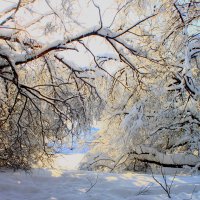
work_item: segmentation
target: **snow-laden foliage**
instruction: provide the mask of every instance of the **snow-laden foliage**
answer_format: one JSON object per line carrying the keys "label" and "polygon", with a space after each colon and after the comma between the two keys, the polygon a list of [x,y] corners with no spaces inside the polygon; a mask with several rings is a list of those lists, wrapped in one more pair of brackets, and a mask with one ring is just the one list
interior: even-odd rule
{"label": "snow-laden foliage", "polygon": [[[149,1],[148,9],[150,7],[154,10],[159,9],[158,15],[151,19],[149,23],[132,30],[126,35],[120,39],[129,43],[123,45],[142,45],[142,51],[147,53],[145,57],[132,57],[131,52],[126,52],[128,61],[135,70],[125,67],[117,71],[114,76],[117,80],[115,83],[111,82],[110,87],[111,94],[107,108],[104,113],[104,120],[101,126],[102,130],[98,132],[90,153],[87,167],[94,169],[94,168],[111,170],[124,168],[129,169],[144,169],[150,163],[170,167],[177,167],[182,168],[186,166],[192,167],[199,166],[200,117],[199,113],[200,109],[199,89],[200,85],[199,74],[199,33],[195,26],[198,26],[199,15],[198,14],[199,4],[196,2],[185,2]],[[136,7],[140,10],[141,15],[145,10],[145,6],[140,9],[134,4],[127,5],[130,10]],[[131,23],[129,18],[124,16],[128,23]]]}
{"label": "snow-laden foliage", "polygon": [[[123,36],[128,34],[130,30],[136,28],[157,15],[157,11],[148,12],[148,15],[135,18],[132,22],[120,28],[122,22],[119,17],[123,11],[131,2],[124,3],[124,2],[113,1],[113,8],[115,12],[110,18],[111,11],[95,1],[57,0],[30,0],[20,1],[9,2],[4,1],[4,5],[0,9],[1,13],[0,18],[0,68],[1,90],[1,118],[0,125],[1,129],[0,158],[0,166],[22,167],[26,168],[32,162],[36,161],[44,155],[48,155],[52,151],[47,149],[57,142],[63,143],[65,136],[69,135],[73,137],[88,129],[94,120],[98,119],[109,92],[104,90],[105,80],[110,76],[114,84],[118,83],[118,79],[113,76],[113,72],[122,67],[130,68],[134,71],[139,71],[132,63],[127,52],[129,52],[135,57],[147,57],[147,53],[138,42],[135,46],[127,41]],[[104,51],[100,53],[96,46],[98,40],[101,47]],[[92,14],[94,18],[90,18]]]}
{"label": "snow-laden foliage", "polygon": [[[53,0],[20,1],[8,2],[0,9],[0,78],[1,84],[0,115],[0,166],[25,167],[52,153],[52,144],[65,142],[67,136],[76,137],[80,133],[88,130],[93,122],[98,119],[102,112],[109,129],[102,128],[100,136],[94,144],[97,144],[91,152],[95,154],[100,161],[112,162],[111,169],[131,161],[151,162],[159,164],[182,167],[184,165],[198,166],[199,158],[199,43],[199,32],[195,27],[199,26],[198,2],[157,0],[144,1],[138,0],[133,1],[113,0],[111,4],[103,3],[99,1]],[[178,163],[174,162],[178,155],[179,159]],[[106,165],[101,162],[99,166]],[[95,165],[100,163],[95,160]]]}

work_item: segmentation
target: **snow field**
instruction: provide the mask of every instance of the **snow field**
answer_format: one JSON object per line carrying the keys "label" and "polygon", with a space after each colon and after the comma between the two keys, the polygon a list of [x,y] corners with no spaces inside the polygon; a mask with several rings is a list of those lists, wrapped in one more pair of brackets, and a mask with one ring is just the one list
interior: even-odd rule
{"label": "snow field", "polygon": [[[157,183],[153,179],[151,175],[130,173],[119,174],[109,173],[100,173],[88,171],[83,171],[77,170],[79,164],[83,157],[80,153],[76,155],[57,155],[55,160],[53,169],[33,169],[30,174],[20,171],[15,172],[7,170],[2,170],[0,173],[0,200],[103,200],[157,200],[168,199],[167,195]],[[200,176],[177,176],[172,187],[172,200],[200,200]],[[159,181],[163,182],[161,175],[154,175]],[[172,179],[174,176],[167,176],[169,184]]]}

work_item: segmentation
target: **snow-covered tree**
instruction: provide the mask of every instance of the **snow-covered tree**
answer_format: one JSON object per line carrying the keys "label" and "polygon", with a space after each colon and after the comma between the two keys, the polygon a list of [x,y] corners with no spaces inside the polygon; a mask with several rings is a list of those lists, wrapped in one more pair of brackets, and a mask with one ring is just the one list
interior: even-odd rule
{"label": "snow-covered tree", "polygon": [[[149,8],[153,10],[159,10],[157,15],[146,24],[135,30],[136,32],[129,31],[129,34],[124,36],[124,40],[131,44],[142,45],[143,51],[148,52],[146,57],[133,57],[129,52],[130,60],[133,66],[137,66],[138,73],[134,70],[130,70],[127,66],[117,71],[114,76],[118,81],[110,84],[111,91],[110,102],[104,114],[104,121],[102,130],[97,134],[97,138],[91,151],[91,156],[96,159],[90,161],[89,166],[103,169],[108,168],[112,170],[115,168],[137,168],[138,164],[145,167],[144,163],[151,163],[163,166],[178,167],[190,166],[198,168],[200,160],[199,155],[200,130],[199,99],[199,49],[200,39],[198,30],[199,10],[199,3],[191,1],[150,1],[147,6],[148,10],[145,13],[145,5],[140,9],[134,4],[129,4],[127,9],[136,11],[135,6],[139,9],[141,14],[151,12]],[[125,19],[130,23],[130,19],[124,16]]]}
{"label": "snow-covered tree", "polygon": [[[45,155],[48,155],[46,143],[53,143],[59,140],[62,142],[64,137],[68,135],[74,136],[83,131],[87,130],[95,119],[100,115],[105,97],[109,94],[101,89],[100,84],[102,77],[111,77],[113,83],[119,83],[125,87],[126,85],[113,76],[113,71],[122,67],[129,68],[138,75],[139,70],[130,59],[130,54],[136,58],[145,58],[149,59],[146,50],[136,41],[135,48],[133,43],[129,42],[125,36],[134,29],[139,30],[140,25],[145,24],[157,15],[157,10],[151,10],[143,16],[137,17],[125,26],[123,19],[119,17],[131,2],[123,2],[113,1],[114,11],[110,19],[110,11],[108,10],[106,16],[105,11],[104,4],[95,1],[57,0],[20,0],[12,2],[2,1],[0,13],[0,72],[1,90],[0,107],[1,111],[0,124],[1,129],[0,136],[0,166],[23,167],[25,168]],[[100,53],[95,50],[96,43],[102,44],[105,51]],[[88,60],[86,65],[83,60]],[[131,12],[129,18],[131,18],[133,12]],[[91,13],[95,17],[91,18]]]}
{"label": "snow-covered tree", "polygon": [[199,44],[198,20],[199,16],[199,3],[195,1],[170,1],[164,0],[136,1],[115,0],[111,1],[85,0],[81,1],[71,0],[40,0],[9,2],[3,1],[0,12],[0,74],[1,88],[0,107],[1,111],[0,118],[0,140],[0,165],[25,168],[45,155],[49,155],[46,144],[62,143],[67,135],[74,137],[80,133],[89,129],[94,120],[98,119],[102,111],[107,121],[109,131],[102,130],[101,136],[96,142],[103,141],[105,145],[105,151],[101,152],[99,146],[95,146],[94,152],[103,154],[99,159],[112,160],[112,168],[121,165],[126,160],[130,160],[182,167],[184,165],[198,166],[199,158]]}

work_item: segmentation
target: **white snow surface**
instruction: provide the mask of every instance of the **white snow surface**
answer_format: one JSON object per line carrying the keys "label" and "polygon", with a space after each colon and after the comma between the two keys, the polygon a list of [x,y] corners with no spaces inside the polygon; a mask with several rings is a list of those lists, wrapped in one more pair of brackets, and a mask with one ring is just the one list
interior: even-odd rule
{"label": "white snow surface", "polygon": [[[151,175],[147,174],[138,174],[129,172],[121,174],[95,172],[78,170],[79,163],[80,163],[84,155],[78,154],[76,155],[58,155],[56,156],[53,168],[46,169],[48,168],[33,169],[31,173],[28,174],[22,171],[15,172],[8,170],[1,170],[0,175],[0,200],[123,200],[121,199],[130,200],[164,200],[169,198],[162,189],[153,179]],[[173,184],[171,194],[172,192],[172,200],[200,200],[200,176],[177,176]],[[161,175],[154,175],[159,181],[163,182]],[[167,181],[170,182],[174,176],[167,176]],[[142,192],[146,187],[148,188],[146,192],[142,193]]]}

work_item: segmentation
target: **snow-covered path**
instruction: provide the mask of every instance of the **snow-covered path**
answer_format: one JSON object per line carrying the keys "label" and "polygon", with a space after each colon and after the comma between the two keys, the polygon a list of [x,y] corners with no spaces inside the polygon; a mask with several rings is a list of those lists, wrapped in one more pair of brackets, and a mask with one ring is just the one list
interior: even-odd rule
{"label": "snow-covered path", "polygon": [[[102,173],[74,170],[65,170],[64,168],[68,166],[63,164],[63,169],[35,169],[30,175],[20,171],[16,172],[6,171],[0,173],[0,200],[124,200],[122,199],[131,200],[157,200],[168,199],[167,196],[158,184],[156,184],[150,175],[146,175],[129,173],[122,174]],[[200,176],[177,176],[172,188],[172,199],[177,200],[200,200]],[[61,168],[61,161],[66,160],[70,161],[73,157],[67,157],[57,158],[60,161],[57,167]],[[148,190],[142,194],[138,194],[147,186],[149,186]],[[162,181],[161,176],[155,176],[160,180]],[[75,155],[77,159],[82,157]],[[72,168],[72,163],[70,164]]]}

